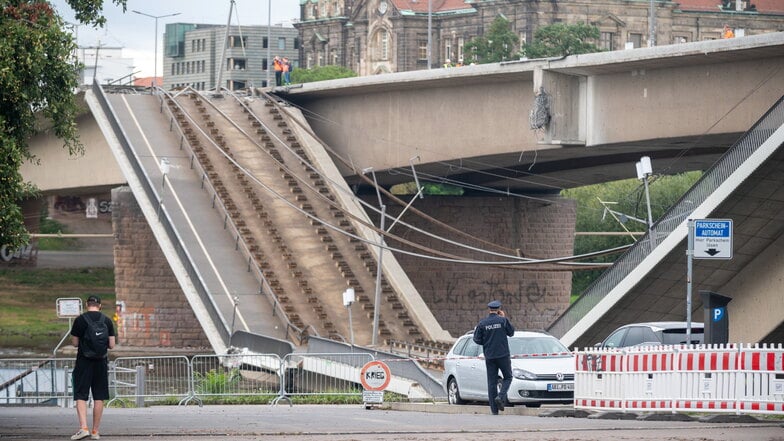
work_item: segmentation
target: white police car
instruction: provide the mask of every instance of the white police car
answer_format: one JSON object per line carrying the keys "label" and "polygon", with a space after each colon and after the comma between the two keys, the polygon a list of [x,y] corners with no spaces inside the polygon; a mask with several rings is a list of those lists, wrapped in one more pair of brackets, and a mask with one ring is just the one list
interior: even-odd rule
{"label": "white police car", "polygon": [[[544,332],[536,331],[517,331],[509,340],[513,378],[508,394],[508,401],[513,404],[524,404],[530,407],[538,407],[544,403],[572,404],[574,394],[574,381],[575,357],[558,339]],[[472,341],[472,332],[459,338],[450,350],[444,361],[444,374],[442,383],[450,404],[464,404],[468,401],[488,401],[486,371],[482,348]],[[499,372],[499,388],[501,379]]]}

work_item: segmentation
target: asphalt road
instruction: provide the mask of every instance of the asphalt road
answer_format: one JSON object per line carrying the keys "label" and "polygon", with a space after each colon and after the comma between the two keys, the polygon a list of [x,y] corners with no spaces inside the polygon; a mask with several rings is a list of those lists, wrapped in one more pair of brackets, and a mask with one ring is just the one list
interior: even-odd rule
{"label": "asphalt road", "polygon": [[104,249],[81,251],[38,251],[36,268],[80,268],[85,267],[106,268],[110,268],[114,266],[114,258],[112,248]]}
{"label": "asphalt road", "polygon": [[[111,408],[106,410],[102,426],[102,439],[167,441],[191,439],[208,440],[271,440],[275,441],[306,440],[348,441],[375,440],[417,441],[518,440],[562,441],[615,440],[720,441],[784,441],[784,421],[780,420],[751,424],[665,421],[611,420],[588,418],[561,418],[536,416],[536,412],[514,410],[498,416],[491,416],[485,406],[448,406],[444,404],[403,405],[399,407],[368,409],[358,405],[281,405],[275,406],[159,406],[143,408]],[[77,430],[75,409],[48,407],[0,407],[0,440],[45,440],[66,439]],[[442,413],[445,405],[448,412],[457,409],[461,413]]]}

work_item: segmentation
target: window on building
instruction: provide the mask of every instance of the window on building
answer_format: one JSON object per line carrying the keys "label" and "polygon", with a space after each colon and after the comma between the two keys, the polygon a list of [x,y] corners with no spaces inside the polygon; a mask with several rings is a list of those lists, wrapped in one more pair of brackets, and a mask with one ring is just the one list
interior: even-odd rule
{"label": "window on building", "polygon": [[269,42],[267,37],[263,37],[262,40],[262,48],[266,49],[267,47],[268,49]]}
{"label": "window on building", "polygon": [[247,37],[245,36],[242,37],[238,36],[229,36],[229,48],[240,48],[247,47]]}
{"label": "window on building", "polygon": [[464,59],[464,40],[463,36],[458,38],[458,42],[457,51],[458,61],[462,62]]}
{"label": "window on building", "polygon": [[278,37],[278,49],[281,50],[285,50],[286,48],[286,38],[284,37]]}
{"label": "window on building", "polygon": [[306,68],[310,69],[313,65],[313,57],[311,53],[308,53],[307,55],[306,64]]}
{"label": "window on building", "polygon": [[246,68],[247,60],[243,58],[232,58],[227,58],[227,62],[226,69],[229,70],[245,70]]}
{"label": "window on building", "polygon": [[614,45],[614,38],[615,34],[612,32],[600,32],[600,39],[599,46],[603,49],[611,51],[615,50]]}
{"label": "window on building", "polygon": [[332,9],[332,15],[335,16],[339,16],[342,14],[341,13],[338,0],[333,0]]}
{"label": "window on building", "polygon": [[418,60],[422,61],[426,61],[428,56],[427,49],[427,40],[425,39],[420,39],[422,40],[418,40],[418,57],[417,55]]}
{"label": "window on building", "polygon": [[630,33],[629,36],[628,42],[633,44],[633,48],[638,48],[642,47],[643,35],[640,33]]}
{"label": "window on building", "polygon": [[268,69],[268,60],[267,58],[263,58],[262,61],[262,70],[265,71]]}
{"label": "window on building", "polygon": [[338,65],[338,53],[336,48],[332,48],[330,51],[330,57],[332,66],[333,65]]}
{"label": "window on building", "polygon": [[300,48],[300,42],[298,37],[294,37],[294,48],[295,50]]}
{"label": "window on building", "polygon": [[324,50],[320,50],[318,53],[318,66],[324,66],[324,62],[325,54],[324,55],[325,48]]}
{"label": "window on building", "polygon": [[380,33],[380,40],[381,60],[389,60],[389,33],[385,30]]}
{"label": "window on building", "polygon": [[689,41],[689,37],[682,35],[673,35],[673,44],[685,43]]}
{"label": "window on building", "polygon": [[203,60],[201,62],[201,71],[202,73],[206,71],[206,62],[207,61]]}
{"label": "window on building", "polygon": [[521,31],[519,34],[519,42],[521,47],[527,43],[527,34],[525,31]]}
{"label": "window on building", "polygon": [[175,75],[175,67],[176,63],[173,63],[171,66],[171,74],[169,75]]}
{"label": "window on building", "polygon": [[196,52],[197,50],[197,40],[192,40],[191,43],[192,43],[191,52]]}
{"label": "window on building", "polygon": [[451,39],[445,39],[444,46],[444,55],[445,59],[453,60],[452,59],[452,43]]}
{"label": "window on building", "polygon": [[327,3],[326,1],[322,1],[321,4],[320,17],[326,18],[327,16]]}

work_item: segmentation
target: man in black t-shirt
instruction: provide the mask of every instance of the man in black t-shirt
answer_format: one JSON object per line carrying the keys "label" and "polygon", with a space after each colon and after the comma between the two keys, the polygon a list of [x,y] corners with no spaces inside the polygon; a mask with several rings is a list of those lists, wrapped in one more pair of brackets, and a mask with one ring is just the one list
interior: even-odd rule
{"label": "man in black t-shirt", "polygon": [[[501,301],[495,300],[488,303],[489,315],[480,321],[474,330],[473,341],[477,344],[482,346],[485,359],[489,404],[493,415],[497,415],[499,410],[503,412],[507,399],[507,395],[512,379],[512,374],[510,352],[508,344],[508,338],[514,335],[515,330],[501,309]],[[499,370],[503,376],[501,390],[497,391],[497,379]]]}
{"label": "man in black t-shirt", "polygon": [[[87,311],[75,320],[71,329],[72,343],[78,348],[76,361],[73,373],[73,382],[74,396],[80,427],[79,431],[71,437],[72,441],[89,437],[93,439],[100,439],[99,430],[105,400],[109,399],[108,364],[108,354],[100,358],[86,358],[85,351],[86,340],[84,336],[89,327],[87,316],[91,322],[104,322],[108,335],[107,350],[115,347],[115,331],[112,321],[101,312],[101,300],[98,296],[92,295],[87,298]],[[87,423],[87,402],[91,391],[94,403],[92,432],[89,431]],[[92,341],[105,340],[99,337]],[[105,331],[101,330],[98,334]]]}

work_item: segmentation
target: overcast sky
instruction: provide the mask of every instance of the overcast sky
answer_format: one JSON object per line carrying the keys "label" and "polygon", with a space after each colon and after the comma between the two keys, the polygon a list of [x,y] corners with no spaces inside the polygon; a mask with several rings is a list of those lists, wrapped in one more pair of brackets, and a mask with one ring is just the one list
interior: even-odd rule
{"label": "overcast sky", "polygon": [[[177,16],[158,18],[158,75],[162,76],[162,37],[167,23],[183,22],[226,25],[230,7],[230,0],[127,0],[127,12],[123,14],[121,8],[114,5],[112,0],[104,0],[104,13],[108,23],[102,28],[95,29],[83,25],[78,27],[78,45],[83,46],[97,46],[100,41],[101,46],[123,47],[123,57],[135,59],[135,70],[141,70],[137,77],[152,76],[154,71],[155,35],[155,19],[134,13],[132,9],[154,16],[181,13]],[[271,24],[282,23],[290,27],[292,19],[299,19],[299,0],[236,0],[231,20],[232,25],[266,25],[269,21],[268,11],[271,5]],[[75,22],[73,12],[64,0],[50,0],[65,21]]]}

